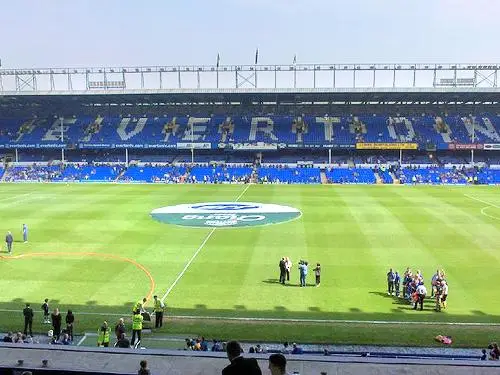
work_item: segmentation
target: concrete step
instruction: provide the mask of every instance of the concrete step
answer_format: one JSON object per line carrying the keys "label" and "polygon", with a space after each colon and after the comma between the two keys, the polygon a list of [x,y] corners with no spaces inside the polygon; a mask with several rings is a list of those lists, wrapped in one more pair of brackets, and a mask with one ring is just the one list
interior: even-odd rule
{"label": "concrete step", "polygon": [[328,184],[328,180],[326,176],[326,172],[325,174],[324,170],[321,170],[320,175],[322,185],[323,184]]}
{"label": "concrete step", "polygon": [[400,184],[400,180],[397,178],[393,172],[389,172],[393,180],[393,184]]}

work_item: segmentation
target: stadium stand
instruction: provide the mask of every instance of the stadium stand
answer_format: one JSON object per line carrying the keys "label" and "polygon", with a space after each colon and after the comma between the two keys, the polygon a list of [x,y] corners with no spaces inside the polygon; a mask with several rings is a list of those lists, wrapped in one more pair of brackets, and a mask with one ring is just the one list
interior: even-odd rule
{"label": "stadium stand", "polygon": [[57,117],[0,119],[3,131],[0,136],[0,143],[8,144],[12,147],[32,144],[45,145],[61,143],[61,135],[67,143],[81,146],[92,145],[104,148],[108,145],[135,145],[133,146],[157,144],[157,148],[173,148],[179,143],[195,142],[209,144],[279,143],[289,145],[321,145],[327,143],[348,147],[360,142],[415,142],[421,145],[432,143],[439,149],[446,150],[461,144],[471,144],[472,128],[474,128],[475,138],[474,143],[479,144],[500,142],[500,115],[484,113],[476,116],[464,115],[433,116],[429,115],[392,117],[385,115],[358,116],[354,115],[326,116],[308,116],[298,117],[278,115],[258,116],[173,116],[153,117],[146,115],[131,115],[124,117],[102,116],[70,116],[61,120]]}
{"label": "stadium stand", "polygon": [[[500,142],[500,115],[491,113],[467,114],[413,114],[393,116],[379,114],[302,116],[258,114],[249,110],[247,114],[238,114],[234,116],[204,114],[200,111],[193,111],[193,116],[156,114],[130,115],[74,115],[61,118],[52,114],[35,117],[23,116],[1,119],[0,145],[8,151],[3,159],[11,162],[3,177],[3,181],[75,181],[195,183],[224,183],[250,181],[265,183],[318,183],[322,182],[343,183],[395,183],[395,176],[404,183],[459,184],[467,183],[498,184],[498,169],[488,167],[500,164],[500,158],[497,151],[486,151],[486,145],[495,146]],[[471,162],[470,149],[476,149],[475,160],[482,169],[463,172],[463,167]],[[406,145],[403,153],[399,153],[397,144]],[[389,172],[390,165],[401,167]],[[70,165],[58,165],[61,160]],[[323,182],[321,169],[325,170]]]}
{"label": "stadium stand", "polygon": [[147,165],[145,166],[132,166],[127,169],[123,175],[121,180],[127,182],[161,182],[170,183],[183,182],[186,174],[186,167],[159,166]]}
{"label": "stadium stand", "polygon": [[[120,165],[84,165],[80,164],[60,165],[49,165],[34,164],[27,166],[16,166],[8,168],[6,172],[0,168],[0,177],[7,182],[37,181],[42,182],[67,182],[71,181],[88,182],[130,182],[153,183],[244,183],[251,182],[281,184],[313,184],[322,183],[320,167],[289,166],[279,165],[274,166],[268,165],[259,167],[239,166],[234,167],[201,165],[193,166],[156,165],[152,164],[126,166]],[[404,184],[500,184],[500,169],[484,168],[445,167],[432,165],[426,165],[425,167],[405,166],[401,169],[393,168],[393,175]],[[389,168],[378,166],[374,169],[367,165],[358,167],[329,167],[323,170],[328,183],[347,184],[373,184],[377,182],[375,172],[381,179],[383,184],[394,184],[394,179]]]}
{"label": "stadium stand", "polygon": [[366,168],[337,168],[335,169],[330,169],[326,170],[325,174],[327,178],[330,183],[351,184],[356,183],[363,184],[374,184],[376,180],[373,170]]}
{"label": "stadium stand", "polygon": [[299,167],[295,168],[281,167],[261,167],[258,171],[259,181],[263,183],[292,184],[292,183],[311,184],[316,184],[321,182],[320,175],[320,168],[315,168]]}

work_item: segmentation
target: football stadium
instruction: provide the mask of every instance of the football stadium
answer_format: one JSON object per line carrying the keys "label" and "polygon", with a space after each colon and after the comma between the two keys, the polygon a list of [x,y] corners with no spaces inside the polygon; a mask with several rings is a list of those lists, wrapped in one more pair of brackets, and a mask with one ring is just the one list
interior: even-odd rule
{"label": "football stadium", "polygon": [[[47,68],[0,68],[0,200],[2,243],[0,255],[0,323],[0,373],[87,374],[148,373],[144,359],[155,374],[215,374],[238,363],[231,355],[232,345],[241,345],[245,358],[255,358],[263,373],[278,374],[285,357],[288,371],[300,374],[405,372],[433,372],[437,367],[456,373],[494,374],[498,369],[500,306],[498,283],[500,260],[500,93],[497,83],[499,63],[299,63],[295,55],[291,64],[263,64],[257,48],[251,64],[224,64],[219,53],[214,64]],[[259,373],[241,369],[226,373]]]}

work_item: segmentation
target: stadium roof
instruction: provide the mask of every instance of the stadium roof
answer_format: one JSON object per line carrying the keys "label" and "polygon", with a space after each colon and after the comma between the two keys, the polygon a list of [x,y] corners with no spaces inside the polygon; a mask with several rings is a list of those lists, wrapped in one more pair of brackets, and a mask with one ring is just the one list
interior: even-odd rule
{"label": "stadium roof", "polygon": [[318,89],[194,89],[148,90],[123,90],[117,91],[109,90],[87,91],[68,91],[6,92],[0,93],[0,102],[5,105],[44,105],[79,102],[81,104],[120,104],[189,103],[305,103],[383,103],[387,104],[396,103],[478,103],[486,103],[497,104],[500,100],[500,88],[364,88],[348,89],[342,88]]}
{"label": "stadium roof", "polygon": [[82,105],[115,104],[167,104],[292,103],[297,104],[318,103],[339,104],[368,103],[377,104],[406,103],[481,104],[499,104],[500,90],[497,84],[499,64],[316,64],[260,65],[119,67],[107,68],[64,68],[0,70],[0,103],[4,105],[30,106],[35,105],[77,103]]}

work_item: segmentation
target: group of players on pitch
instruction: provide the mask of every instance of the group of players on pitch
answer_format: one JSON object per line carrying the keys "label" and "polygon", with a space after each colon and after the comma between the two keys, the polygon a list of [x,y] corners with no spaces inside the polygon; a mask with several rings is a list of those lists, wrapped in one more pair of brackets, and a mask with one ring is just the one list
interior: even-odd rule
{"label": "group of players on pitch", "polygon": [[[415,311],[420,304],[420,310],[423,310],[423,303],[428,294],[426,286],[424,284],[424,278],[420,270],[418,270],[414,274],[408,266],[402,277],[395,271],[391,268],[387,274],[388,292],[387,290],[388,295],[392,295],[397,297],[406,299],[409,303],[413,303]],[[439,312],[447,307],[448,287],[445,273],[443,269],[438,269],[431,279],[431,298],[435,298],[435,310]],[[403,287],[403,295],[400,294],[401,283]]]}

